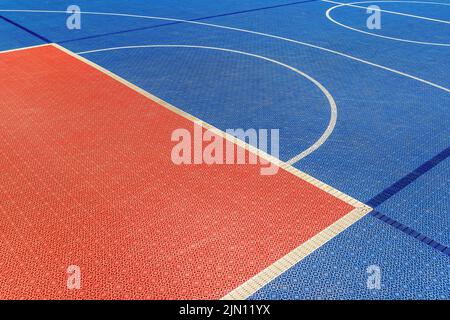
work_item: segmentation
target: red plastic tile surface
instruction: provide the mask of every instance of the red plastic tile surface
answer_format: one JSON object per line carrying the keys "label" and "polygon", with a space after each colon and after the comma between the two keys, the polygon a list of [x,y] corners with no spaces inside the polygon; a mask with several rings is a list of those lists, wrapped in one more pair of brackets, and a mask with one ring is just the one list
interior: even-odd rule
{"label": "red plastic tile surface", "polygon": [[[221,297],[349,212],[354,208],[284,170],[273,176],[261,176],[256,165],[173,165],[170,155],[174,143],[170,139],[173,129],[193,127],[190,121],[159,105],[91,66],[51,46],[46,46],[0,54],[0,299],[40,298],[61,299],[112,299],[116,298],[153,299],[215,299]],[[78,265],[81,269],[81,290],[67,290],[68,265]]]}

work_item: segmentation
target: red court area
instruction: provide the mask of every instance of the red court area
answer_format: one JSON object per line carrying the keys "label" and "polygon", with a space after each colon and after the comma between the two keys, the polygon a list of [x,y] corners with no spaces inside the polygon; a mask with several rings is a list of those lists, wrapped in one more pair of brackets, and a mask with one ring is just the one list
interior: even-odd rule
{"label": "red court area", "polygon": [[[44,298],[67,299],[215,299],[220,298],[351,211],[353,207],[285,170],[271,176],[262,176],[258,165],[174,165],[171,159],[171,133],[178,128],[193,129],[192,122],[155,102],[101,71],[52,45],[0,53],[0,299],[35,299]],[[81,289],[67,289],[67,268],[71,265],[79,266],[81,271]]]}

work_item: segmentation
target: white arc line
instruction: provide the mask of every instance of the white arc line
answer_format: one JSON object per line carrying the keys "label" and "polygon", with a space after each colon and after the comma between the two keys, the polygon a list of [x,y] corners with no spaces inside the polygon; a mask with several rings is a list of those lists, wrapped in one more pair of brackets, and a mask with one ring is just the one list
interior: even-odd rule
{"label": "white arc line", "polygon": [[279,61],[259,55],[241,51],[216,47],[192,45],[174,45],[167,44],[165,45],[147,45],[125,46],[106,48],[85,51],[75,53],[80,55],[92,53],[110,51],[130,49],[147,48],[185,48],[206,49],[240,54],[264,60],[278,65],[288,69],[302,76],[311,82],[322,91],[329,103],[331,111],[330,120],[326,129],[319,139],[312,144],[312,145],[290,160],[286,162],[289,166],[296,162],[309,155],[319,148],[329,137],[332,133],[335,127],[337,120],[337,106],[332,96],[326,88],[322,84],[312,77],[305,73],[293,67]]}
{"label": "white arc line", "polygon": [[[326,11],[326,17],[332,22],[344,28],[357,32],[381,38],[410,43],[425,45],[437,46],[444,47],[450,47],[450,43],[445,43],[431,42],[412,40],[395,37],[387,36],[366,31],[351,27],[335,20],[331,15],[331,12],[338,8],[345,7],[352,7],[364,9],[368,7],[354,6],[354,4],[381,3],[407,3],[426,4],[437,5],[450,6],[450,4],[437,2],[415,1],[375,1],[377,0],[370,1],[366,1],[347,3],[342,3],[333,1],[325,0],[320,0],[323,2],[332,3],[337,5],[330,8]],[[416,16],[398,13],[398,12],[383,10],[380,9],[379,11],[383,11],[389,13],[394,13],[406,16],[417,18],[422,18],[426,20],[437,20],[434,19]],[[450,23],[449,21],[438,20],[441,22]]]}
{"label": "white arc line", "polygon": [[[434,3],[430,2],[420,1],[375,1],[377,0],[371,1],[363,1],[359,2],[345,3],[328,0],[322,0],[320,1],[339,5],[340,6],[345,6],[362,9],[367,10],[369,7],[358,6],[354,4],[375,3],[398,3],[405,2],[409,3],[434,4],[439,4],[435,2]],[[414,15],[383,9],[375,9],[375,8],[371,10],[403,16],[430,21],[447,24],[450,24],[450,21],[443,20]],[[448,5],[447,3],[443,5]]]}

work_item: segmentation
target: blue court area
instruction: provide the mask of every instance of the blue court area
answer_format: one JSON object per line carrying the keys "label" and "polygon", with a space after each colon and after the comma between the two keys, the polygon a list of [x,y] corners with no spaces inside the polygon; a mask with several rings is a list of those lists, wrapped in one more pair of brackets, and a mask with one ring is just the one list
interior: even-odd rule
{"label": "blue court area", "polygon": [[[355,224],[282,275],[254,294],[250,299],[405,299],[448,299],[448,278],[450,271],[448,259],[445,255],[438,254],[431,248],[424,244],[418,244],[412,241],[409,236],[382,222],[369,216],[364,218]],[[371,266],[379,266],[381,273],[381,278],[385,280],[380,283],[380,289],[368,291],[367,280],[372,273]]]}
{"label": "blue court area", "polygon": [[[374,1],[357,2],[341,1],[209,1],[205,0],[187,1],[23,1],[7,0],[0,3],[0,51],[51,42],[61,45],[184,111],[222,130],[237,128],[280,129],[280,159],[339,190],[376,209],[383,216],[367,215],[254,294],[251,299],[447,299],[450,295],[450,159],[450,2],[446,0],[432,1]],[[66,28],[67,6],[77,4],[82,10],[80,31]],[[375,264],[381,268],[381,289],[368,289],[366,268]],[[381,29],[369,30],[366,25],[369,5],[380,7]]]}

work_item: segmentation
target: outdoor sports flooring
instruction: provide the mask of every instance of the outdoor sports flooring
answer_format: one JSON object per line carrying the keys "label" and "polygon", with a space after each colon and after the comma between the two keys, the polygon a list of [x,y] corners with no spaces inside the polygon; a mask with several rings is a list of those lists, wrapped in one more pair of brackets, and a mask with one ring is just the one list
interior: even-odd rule
{"label": "outdoor sports flooring", "polygon": [[[30,1],[8,0],[0,2],[0,299],[450,299],[450,1],[373,1],[355,2],[315,0],[293,2],[268,0],[186,1],[177,0],[155,1]],[[173,133],[179,129],[211,133],[213,139],[222,140],[235,151],[257,159],[258,164],[200,164],[194,141],[192,164],[176,165],[173,161]],[[279,154],[264,153],[258,145],[229,136],[226,129],[279,130]],[[369,5],[380,7],[381,29],[367,29]],[[71,4],[81,8],[80,29],[68,29]],[[261,167],[276,167],[276,174],[261,175]],[[78,276],[78,288],[69,287],[74,275]]]}

